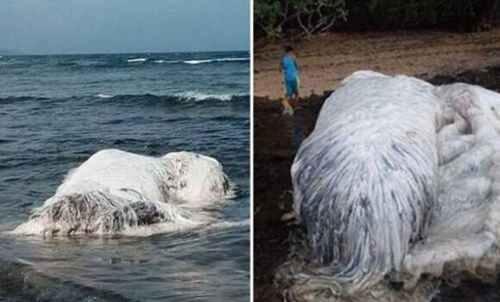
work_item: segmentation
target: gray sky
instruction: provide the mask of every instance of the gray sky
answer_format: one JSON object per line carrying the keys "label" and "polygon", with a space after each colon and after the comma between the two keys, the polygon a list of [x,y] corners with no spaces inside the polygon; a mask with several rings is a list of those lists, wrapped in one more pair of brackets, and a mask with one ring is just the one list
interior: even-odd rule
{"label": "gray sky", "polygon": [[249,50],[249,0],[1,0],[0,19],[0,48],[38,54],[132,52],[206,51],[227,50]]}

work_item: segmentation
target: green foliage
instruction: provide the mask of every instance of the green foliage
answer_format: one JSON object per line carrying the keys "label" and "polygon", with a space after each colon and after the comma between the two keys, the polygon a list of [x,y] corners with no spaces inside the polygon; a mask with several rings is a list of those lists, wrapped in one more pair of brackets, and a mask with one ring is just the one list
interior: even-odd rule
{"label": "green foliage", "polygon": [[304,34],[309,35],[330,29],[339,19],[346,20],[347,12],[345,8],[346,0],[254,0],[254,21],[257,25],[259,30],[263,31],[268,37],[276,37],[282,35],[284,26],[295,27],[299,28]]}
{"label": "green foliage", "polygon": [[269,37],[278,37],[281,33],[282,13],[282,9],[279,1],[273,0],[256,0],[254,3],[254,23]]}
{"label": "green foliage", "polygon": [[462,30],[479,30],[483,23],[491,23],[499,7],[498,3],[500,0],[254,0],[255,13],[255,22],[258,26],[256,34],[271,37],[279,37],[288,32],[298,32],[304,35],[309,35],[330,30],[338,26],[345,28],[382,29],[418,28],[427,27],[447,27]]}
{"label": "green foliage", "polygon": [[[416,26],[430,26],[450,23],[455,21],[462,22],[467,18],[472,18],[479,14],[479,7],[473,1],[465,0],[374,0],[370,0],[368,5],[369,13],[375,21],[375,25],[392,28],[406,28]],[[476,1],[478,4],[480,1]]]}
{"label": "green foliage", "polygon": [[292,0],[292,6],[295,12],[295,16],[298,24],[306,35],[311,35],[315,33],[327,31],[334,26],[339,19],[346,21],[347,19],[346,0]]}

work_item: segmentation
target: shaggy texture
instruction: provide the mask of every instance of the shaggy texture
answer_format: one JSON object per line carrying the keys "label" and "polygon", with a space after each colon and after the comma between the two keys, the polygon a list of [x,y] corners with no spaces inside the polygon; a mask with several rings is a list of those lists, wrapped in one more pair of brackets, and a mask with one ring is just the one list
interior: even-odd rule
{"label": "shaggy texture", "polygon": [[[417,79],[404,76],[391,77],[372,72],[357,72],[346,79],[324,104],[313,132],[302,144],[296,156],[292,169],[296,217],[305,229],[305,236],[294,244],[289,260],[277,274],[277,282],[286,288],[286,296],[292,300],[314,301],[426,301],[432,298],[440,281],[467,271],[488,279],[496,269],[498,236],[497,230],[500,220],[500,187],[499,124],[500,94],[476,86],[459,84],[436,87]],[[394,287],[394,283],[403,284],[402,288]]]}
{"label": "shaggy texture", "polygon": [[[194,153],[183,152],[166,154],[162,159],[138,155],[118,150],[102,150],[92,156],[80,166],[69,173],[54,195],[32,214],[29,220],[16,228],[13,232],[18,234],[65,235],[82,233],[103,234],[150,234],[149,226],[161,224],[167,228],[180,228],[199,225],[210,221],[209,211],[203,210],[232,195],[232,187],[220,164],[214,159]],[[142,232],[137,230],[142,226]]]}

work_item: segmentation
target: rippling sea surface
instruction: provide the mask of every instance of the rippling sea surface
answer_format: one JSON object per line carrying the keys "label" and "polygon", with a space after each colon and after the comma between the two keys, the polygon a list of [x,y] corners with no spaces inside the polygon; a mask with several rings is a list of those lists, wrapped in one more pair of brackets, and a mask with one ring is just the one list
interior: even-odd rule
{"label": "rippling sea surface", "polygon": [[[249,301],[249,54],[245,52],[212,53],[126,54],[106,55],[22,56],[0,56],[0,301]],[[184,150],[202,153],[219,159],[228,175],[238,186],[238,195],[220,209],[220,220],[216,225],[186,232],[161,234],[145,238],[94,238],[82,237],[51,239],[12,236],[6,233],[28,218],[31,210],[40,205],[53,194],[69,169],[76,167],[97,151],[106,148],[114,148],[147,155],[158,156],[174,151]]]}

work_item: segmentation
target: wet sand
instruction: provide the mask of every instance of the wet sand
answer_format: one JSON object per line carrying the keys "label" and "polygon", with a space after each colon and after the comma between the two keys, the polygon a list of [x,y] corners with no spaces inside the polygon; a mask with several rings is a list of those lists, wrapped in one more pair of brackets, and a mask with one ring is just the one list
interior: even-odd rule
{"label": "wet sand", "polygon": [[[434,31],[412,31],[356,33],[331,33],[319,35],[309,39],[287,43],[294,46],[301,70],[301,94],[305,97],[335,88],[339,81],[354,71],[361,69],[368,69],[390,74],[405,74],[429,78],[438,75],[456,75],[468,70],[476,70],[490,66],[496,66],[500,64],[500,27],[487,32],[473,33],[469,34]],[[254,54],[255,60],[254,90],[256,96],[274,99],[282,97],[283,91],[279,66],[279,62],[282,55],[282,43],[264,43],[267,41],[256,41]]]}
{"label": "wet sand", "polygon": [[[300,141],[312,131],[316,118],[325,99],[332,92],[326,92],[321,95],[313,95],[295,104],[296,112],[293,118],[281,115],[280,103],[263,97],[255,97],[254,110],[255,149],[254,154],[254,256],[254,293],[255,301],[282,301],[280,291],[273,286],[274,270],[285,261],[288,251],[288,236],[293,227],[280,220],[281,216],[291,210],[292,204],[292,188],[290,174],[290,168]],[[443,286],[439,295],[432,302],[445,302],[458,301],[463,302],[478,301],[500,301],[500,279],[495,284],[489,285],[473,280],[464,283],[458,288]],[[458,81],[481,85],[487,88],[499,91],[500,87],[500,66],[465,72],[455,75],[441,75],[430,78],[423,78],[435,84],[444,84]]]}

